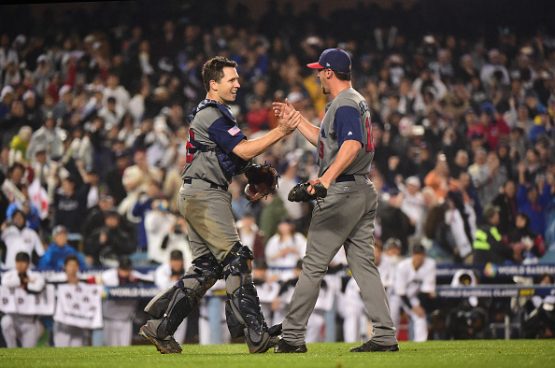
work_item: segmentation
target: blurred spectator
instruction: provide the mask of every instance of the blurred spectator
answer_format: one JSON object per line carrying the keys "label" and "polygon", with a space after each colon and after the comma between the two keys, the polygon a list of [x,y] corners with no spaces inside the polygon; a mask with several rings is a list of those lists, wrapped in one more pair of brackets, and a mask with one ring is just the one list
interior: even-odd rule
{"label": "blurred spectator", "polygon": [[401,302],[398,296],[395,292],[395,277],[397,270],[397,266],[402,259],[401,254],[402,248],[402,244],[400,240],[395,238],[388,238],[384,244],[378,264],[378,268],[382,282],[386,291],[388,298],[391,316],[394,324],[398,329],[399,323]]}
{"label": "blurred spectator", "polygon": [[543,256],[545,252],[545,245],[542,235],[533,233],[530,229],[530,222],[528,217],[523,213],[518,213],[513,226],[508,230],[508,240],[515,250],[515,257],[517,261],[528,263],[536,263],[541,256]]}
{"label": "blurred spectator", "polygon": [[494,159],[488,160],[488,154],[486,150],[482,148],[479,148],[475,155],[475,162],[469,167],[468,171],[472,178],[473,184],[477,190],[480,203],[486,204],[490,202],[488,199],[492,191],[491,187],[495,174],[494,170],[496,170]]}
{"label": "blurred spectator", "polygon": [[282,280],[286,280],[292,277],[292,268],[304,257],[306,249],[306,238],[301,234],[295,231],[295,226],[290,219],[284,219],[278,224],[277,233],[270,238],[266,244],[265,253],[268,266],[270,269],[269,276],[277,275]]}
{"label": "blurred spectator", "polygon": [[444,200],[446,196],[449,189],[449,169],[446,158],[445,154],[439,154],[436,159],[436,164],[433,170],[430,171],[426,176],[424,180],[426,186],[430,187],[434,190],[438,200]]}
{"label": "blurred spectator", "polygon": [[297,175],[298,166],[298,162],[294,159],[289,159],[285,164],[286,166],[284,171],[281,175],[278,180],[278,186],[277,193],[283,202],[285,207],[287,211],[288,217],[294,220],[297,220],[302,217],[303,213],[302,207],[302,203],[288,201],[287,199],[289,191],[300,181]]}
{"label": "blurred spectator", "polygon": [[136,244],[132,242],[132,237],[121,224],[122,220],[117,212],[113,211],[109,211],[105,216],[104,225],[93,231],[89,238],[85,239],[85,247],[84,251],[87,260],[87,264],[93,266],[112,266],[116,264],[119,257],[132,254],[136,249]]}
{"label": "blurred spectator", "polygon": [[76,179],[70,176],[62,179],[61,184],[54,196],[54,200],[52,204],[54,214],[53,225],[64,225],[70,234],[80,234],[80,230],[81,224],[85,216],[87,207],[87,199],[84,187],[78,188]]}
{"label": "blurred spectator", "polygon": [[[71,325],[55,320],[54,325],[53,333],[54,347],[78,347],[90,345],[90,340],[91,330]],[[66,258],[64,263],[65,279],[65,284],[77,286],[81,283],[79,276],[79,262],[76,256],[71,255]],[[57,299],[65,298],[65,295],[61,295],[60,289],[58,287]]]}
{"label": "blurred spectator", "polygon": [[264,198],[260,201],[263,207],[260,214],[259,221],[259,225],[260,229],[266,240],[267,240],[275,234],[278,227],[279,222],[287,217],[287,211],[285,208],[284,203],[278,195],[274,194],[271,194]]}
{"label": "blurred spectator", "polygon": [[251,212],[247,212],[240,220],[236,222],[237,228],[239,235],[242,244],[248,247],[253,252],[255,261],[260,261],[265,263],[265,242],[263,234],[259,230],[254,216]]}
{"label": "blurred spectator", "polygon": [[253,265],[253,283],[256,288],[262,312],[266,321],[272,321],[272,303],[277,298],[280,288],[280,284],[276,281],[278,280],[276,276],[270,277],[267,271],[267,264],[263,261],[256,261]]}
{"label": "blurred spectator", "polygon": [[492,203],[492,204],[500,208],[500,216],[499,229],[502,235],[507,234],[514,228],[516,216],[518,211],[516,196],[516,186],[514,181],[508,179],[503,186],[501,192],[495,198]]}
{"label": "blurred spectator", "polygon": [[10,162],[26,162],[26,151],[28,147],[31,138],[32,132],[32,128],[26,125],[19,129],[18,134],[13,137],[10,143]]}
{"label": "blurred spectator", "polygon": [[118,211],[129,219],[138,222],[138,220],[132,215],[132,211],[141,193],[146,193],[149,189],[149,185],[153,182],[160,185],[162,176],[160,169],[150,165],[147,160],[146,152],[142,149],[138,149],[134,154],[134,160],[135,164],[126,168],[123,173],[122,181],[127,194],[124,200],[119,204]]}
{"label": "blurred spectator", "polygon": [[449,228],[450,235],[452,238],[452,244],[444,246],[451,247],[450,251],[454,262],[459,263],[463,261],[467,264],[472,252],[472,247],[473,235],[476,231],[476,217],[473,208],[469,204],[465,204],[463,198],[462,193],[457,191],[449,191],[447,198],[447,208],[445,214],[445,223]]}
{"label": "blurred spectator", "polygon": [[401,300],[402,306],[405,312],[410,316],[413,327],[413,340],[416,342],[422,342],[428,340],[428,333],[427,314],[432,312],[432,302],[435,297],[436,281],[436,265],[435,261],[427,257],[425,248],[421,244],[416,244],[413,248],[411,257],[400,262],[397,267],[397,271],[395,279],[395,292]]}
{"label": "blurred spectator", "polygon": [[24,213],[26,221],[27,226],[32,229],[38,232],[40,231],[41,223],[41,215],[38,208],[35,205],[30,199],[29,190],[27,184],[24,184],[19,187],[25,199],[23,202],[17,199],[10,204],[6,210],[6,215],[7,221],[11,219],[13,214],[17,209]]}
{"label": "blurred spectator", "polygon": [[115,159],[115,165],[113,169],[107,172],[105,182],[108,188],[108,191],[114,199],[116,206],[126,197],[127,193],[123,183],[123,176],[127,167],[129,166],[129,152],[125,151],[119,151],[114,153]]}
{"label": "blurred spectator", "polygon": [[407,254],[409,248],[408,239],[410,235],[414,233],[416,224],[412,222],[411,218],[406,215],[401,209],[402,204],[404,199],[403,194],[396,189],[392,189],[388,195],[387,205],[378,212],[378,219],[380,220],[381,228],[381,239],[395,238],[400,240],[402,245],[402,254]]}
{"label": "blurred spectator", "polygon": [[67,243],[68,235],[67,229],[62,225],[57,225],[52,232],[53,241],[48,247],[46,251],[39,261],[38,266],[39,270],[44,270],[63,271],[65,259],[71,255],[77,257],[80,269],[84,271],[87,267],[83,255]]}
{"label": "blurred spectator", "polygon": [[[41,326],[36,316],[32,315],[14,314],[10,313],[3,316],[1,320],[2,333],[6,342],[8,348],[15,348],[19,346],[25,348],[35,347],[40,337]],[[45,288],[45,282],[43,278],[40,274],[30,270],[30,258],[28,254],[24,252],[20,252],[15,255],[15,268],[7,272],[2,275],[2,286],[12,289],[15,288],[21,288],[28,293],[38,294]]]}
{"label": "blurred spectator", "polygon": [[[130,346],[132,339],[133,318],[137,307],[138,300],[130,298],[125,299],[108,299],[103,301],[103,312],[104,326],[103,330],[104,336],[104,344],[107,346]],[[118,261],[118,267],[104,271],[101,275],[102,284],[107,287],[129,286],[140,282],[144,276],[133,270],[131,259],[122,256]]]}
{"label": "blurred spectator", "polygon": [[[164,211],[168,211],[168,206],[167,201],[161,202],[159,199],[161,194],[159,185],[155,182],[151,182],[146,186],[146,190],[141,192],[131,211],[133,218],[137,219],[136,223],[138,238],[138,248],[146,251],[148,243],[147,234],[145,226],[145,219],[147,214],[153,210],[158,209]],[[163,208],[159,208],[161,204]]]}
{"label": "blurred spectator", "polygon": [[488,263],[501,264],[513,260],[513,250],[502,242],[502,236],[498,229],[499,221],[500,223],[499,207],[489,205],[484,208],[484,224],[476,231],[473,246],[474,252],[473,261],[476,266],[481,267]]}
{"label": "blurred spectator", "polygon": [[7,172],[7,175],[2,184],[2,190],[4,194],[10,202],[17,201],[23,202],[27,199],[21,189],[23,184],[25,180],[25,166],[20,163],[15,163],[10,166]]}
{"label": "blurred spectator", "polygon": [[536,180],[529,184],[526,182],[525,175],[526,168],[522,162],[519,166],[519,184],[517,192],[517,201],[519,211],[527,215],[530,220],[530,228],[534,233],[542,235],[545,234],[546,226],[546,210],[550,200],[555,194],[555,183],[547,183],[545,176],[542,175],[536,183]]}
{"label": "blurred spectator", "polygon": [[63,139],[65,135],[62,129],[56,126],[56,121],[54,115],[51,113],[47,113],[42,127],[33,133],[26,152],[26,156],[27,160],[32,160],[38,150],[45,149],[48,159],[53,160],[57,160],[61,158],[64,152]]}
{"label": "blurred spectator", "polygon": [[424,220],[425,220],[424,215],[425,210],[424,199],[420,190],[420,180],[415,176],[411,176],[406,179],[402,192],[403,197],[401,206],[401,210],[409,217],[411,224],[414,224],[415,228],[414,236],[417,237],[421,236]]}
{"label": "blurred spectator", "polygon": [[178,249],[186,252],[189,259],[190,257],[190,251],[188,239],[188,227],[185,219],[170,212],[168,201],[164,199],[157,199],[152,202],[152,209],[146,212],[144,220],[148,247],[147,252],[149,259],[158,263],[164,263],[171,251]]}
{"label": "blurred spectator", "polygon": [[83,239],[87,239],[91,235],[94,230],[103,226],[106,213],[111,210],[114,210],[114,201],[113,197],[105,194],[102,194],[99,199],[98,204],[90,208],[88,208],[86,216],[83,222],[81,233],[82,233]]}
{"label": "blurred spectator", "polygon": [[13,269],[15,266],[15,258],[18,253],[23,252],[29,256],[33,264],[37,264],[38,258],[44,254],[44,247],[39,237],[35,231],[26,226],[26,221],[25,214],[20,210],[15,210],[12,216],[11,223],[2,223],[2,230],[0,248],[2,251],[2,269]]}

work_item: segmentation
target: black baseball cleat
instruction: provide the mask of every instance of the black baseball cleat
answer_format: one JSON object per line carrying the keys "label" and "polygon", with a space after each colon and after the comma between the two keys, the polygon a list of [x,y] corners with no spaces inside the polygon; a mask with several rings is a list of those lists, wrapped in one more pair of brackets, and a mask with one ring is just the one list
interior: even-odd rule
{"label": "black baseball cleat", "polygon": [[281,335],[282,331],[282,323],[271,326],[272,327],[268,328],[268,334],[273,337],[275,337]]}
{"label": "black baseball cleat", "polygon": [[141,327],[139,331],[139,335],[143,337],[156,346],[158,351],[163,354],[178,354],[182,352],[181,346],[179,344],[172,336],[166,339],[159,339],[153,331],[149,327],[148,323]]}
{"label": "black baseball cleat", "polygon": [[398,344],[390,345],[379,345],[371,341],[366,342],[360,346],[351,349],[350,351],[353,352],[395,352],[399,351],[399,347]]}
{"label": "black baseball cleat", "polygon": [[281,339],[277,345],[275,346],[274,351],[276,353],[305,353],[307,352],[307,348],[305,344],[304,344],[297,346],[291,345],[284,340],[285,339]]}
{"label": "black baseball cleat", "polygon": [[279,339],[280,338],[271,336],[266,332],[265,332],[261,341],[260,342],[256,344],[251,341],[253,340],[249,340],[247,335],[246,337],[247,343],[247,345],[250,353],[264,353],[270,349],[271,348],[277,345]]}

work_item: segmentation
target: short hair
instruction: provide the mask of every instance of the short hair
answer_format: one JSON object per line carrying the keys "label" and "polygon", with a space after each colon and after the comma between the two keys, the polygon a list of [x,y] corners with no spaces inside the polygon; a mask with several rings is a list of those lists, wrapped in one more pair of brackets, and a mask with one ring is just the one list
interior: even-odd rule
{"label": "short hair", "polygon": [[64,266],[66,266],[70,261],[74,261],[78,263],[79,265],[79,261],[76,255],[69,255],[65,258],[64,262]]}
{"label": "short hair", "polygon": [[18,252],[15,257],[15,262],[23,262],[30,263],[30,257],[28,253],[24,252]]}
{"label": "short hair", "polygon": [[220,82],[224,75],[223,70],[224,67],[231,67],[236,68],[238,64],[234,61],[222,56],[217,56],[210,59],[203,65],[202,72],[202,77],[205,88],[207,92],[210,90],[210,81],[213,80],[217,82]]}
{"label": "short hair", "polygon": [[174,250],[170,252],[170,260],[179,260],[183,261],[183,252],[179,250]]}
{"label": "short hair", "polygon": [[333,71],[338,79],[344,81],[351,81],[351,74],[350,72],[346,73],[340,72],[333,70]]}

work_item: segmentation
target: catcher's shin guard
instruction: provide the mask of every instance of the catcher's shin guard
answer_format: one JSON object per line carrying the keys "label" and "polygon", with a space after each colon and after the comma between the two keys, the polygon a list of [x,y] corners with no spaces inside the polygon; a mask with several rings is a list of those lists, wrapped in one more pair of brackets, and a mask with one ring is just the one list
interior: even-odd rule
{"label": "catcher's shin guard", "polygon": [[251,264],[253,255],[249,248],[237,242],[224,261],[224,276],[226,280],[226,290],[228,299],[226,303],[226,318],[229,330],[233,337],[239,337],[244,335],[248,346],[251,353],[260,353],[266,351],[277,343],[277,338],[270,336],[260,306],[256,290],[252,281],[251,270]]}
{"label": "catcher's shin guard", "polygon": [[192,270],[180,280],[171,288],[164,291],[159,294],[152,299],[145,308],[146,312],[155,319],[148,322],[155,329],[157,338],[162,339],[172,336],[177,328],[183,320],[198,304],[200,300],[207,290],[219,279],[223,270],[213,255],[199,257],[194,260]]}

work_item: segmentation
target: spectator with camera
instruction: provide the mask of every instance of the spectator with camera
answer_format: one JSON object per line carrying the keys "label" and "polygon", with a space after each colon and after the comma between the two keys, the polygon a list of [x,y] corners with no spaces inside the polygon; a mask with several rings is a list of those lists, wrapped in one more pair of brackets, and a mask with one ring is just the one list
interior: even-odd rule
{"label": "spectator with camera", "polygon": [[[36,316],[32,315],[14,314],[10,313],[3,316],[1,322],[2,332],[8,348],[22,347],[26,348],[35,347],[40,336],[41,328],[40,324]],[[20,288],[31,294],[39,294],[45,288],[45,279],[38,273],[30,270],[30,258],[28,254],[24,252],[20,252],[15,255],[15,268],[7,272],[2,275],[2,286],[9,288]]]}

